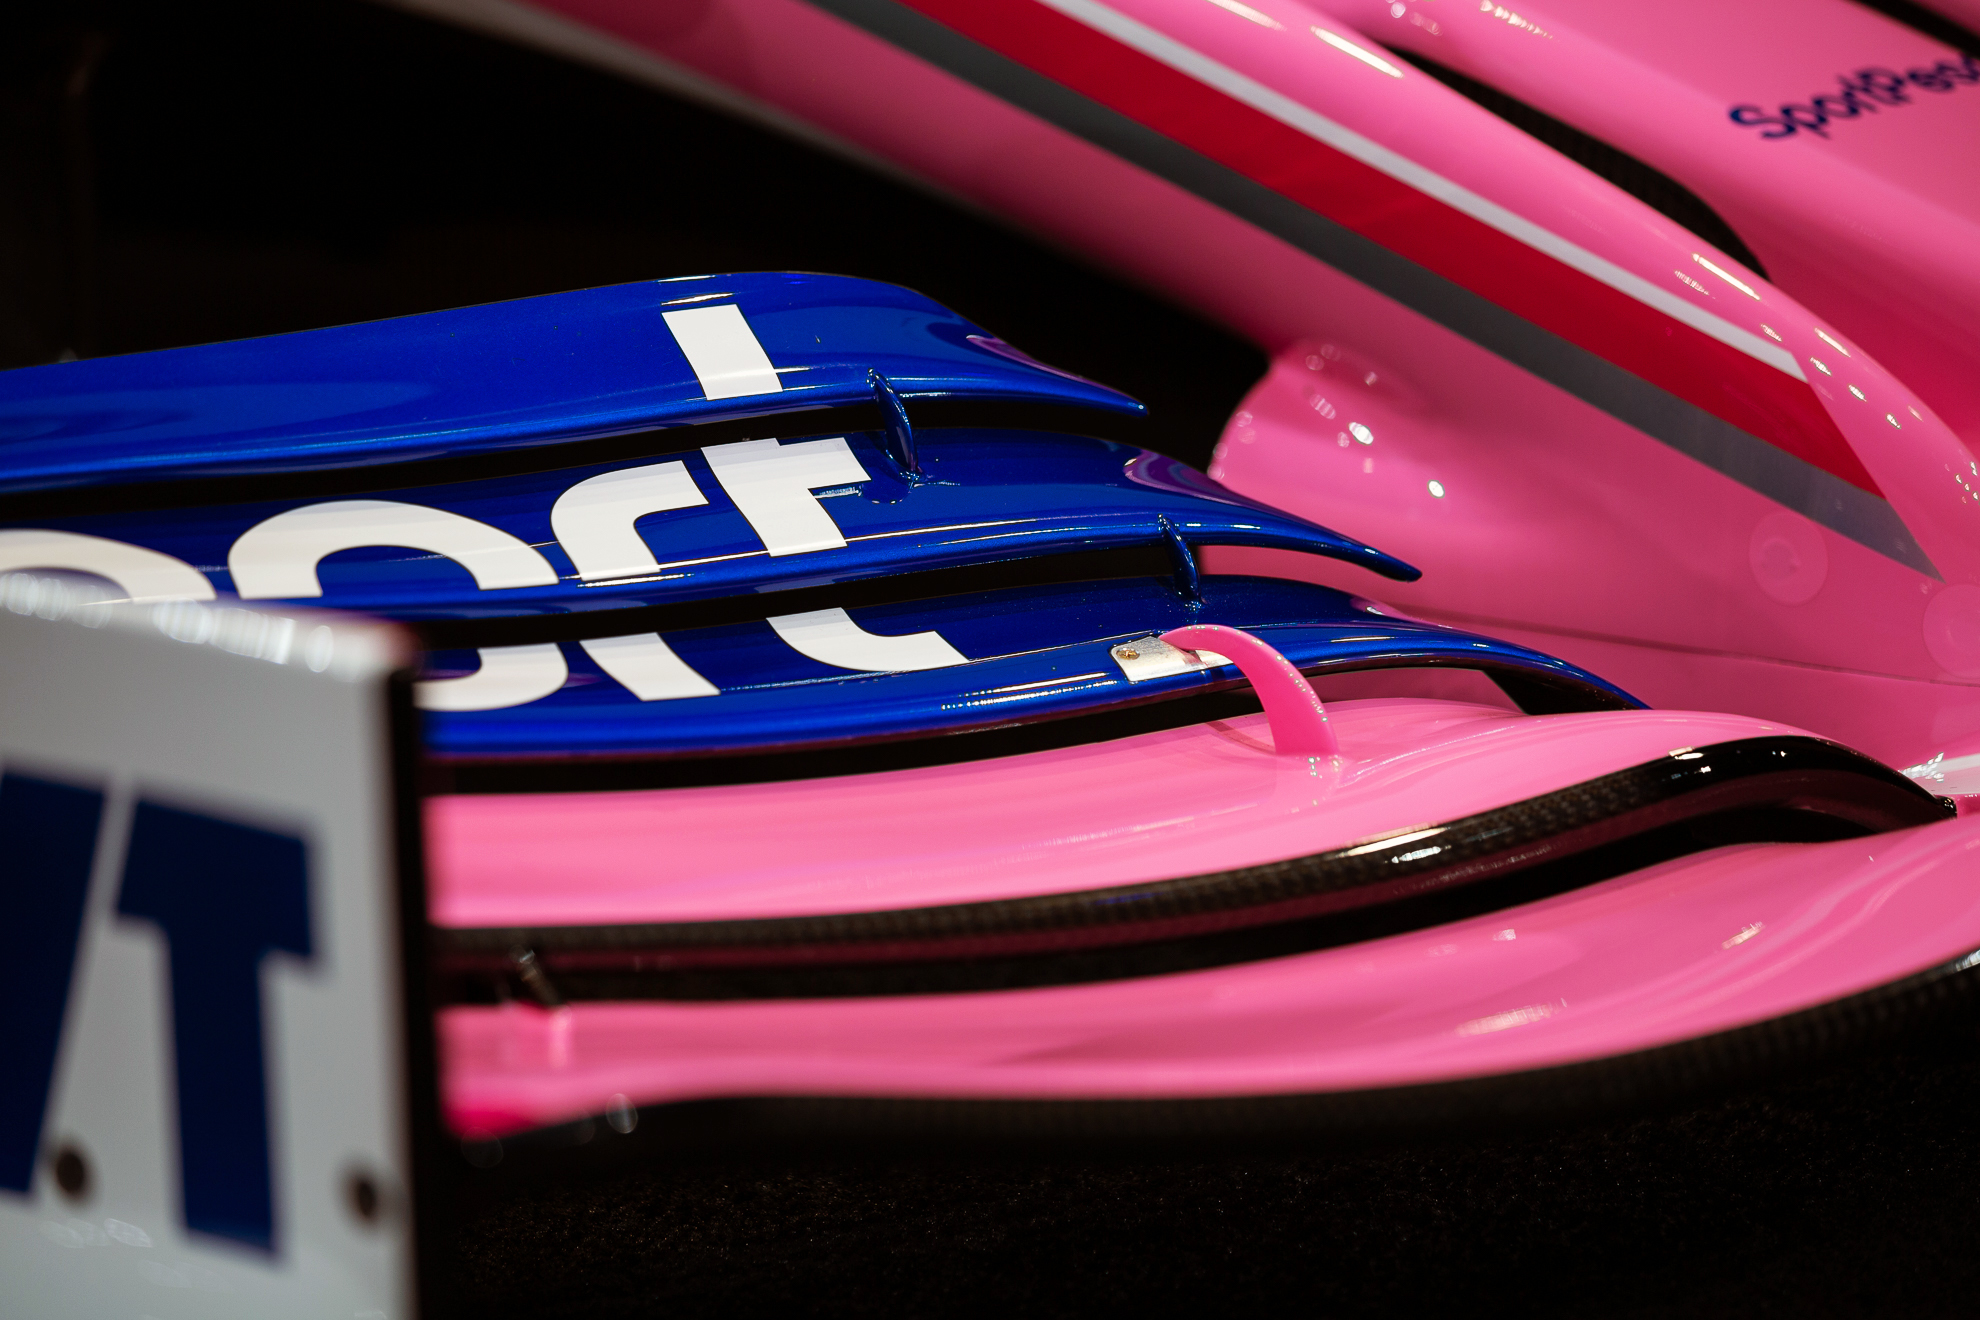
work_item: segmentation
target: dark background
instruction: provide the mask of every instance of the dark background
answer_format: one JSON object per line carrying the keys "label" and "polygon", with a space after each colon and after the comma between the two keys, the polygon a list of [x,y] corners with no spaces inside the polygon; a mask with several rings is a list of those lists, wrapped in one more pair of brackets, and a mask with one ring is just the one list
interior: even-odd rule
{"label": "dark background", "polygon": [[[1980,1309],[1980,1033],[1957,1018],[1730,1093],[1697,1093],[1657,1112],[1609,1114],[1579,1124],[1218,1149],[729,1148],[639,1166],[468,1183],[443,1261],[466,1316],[596,1317],[824,1312],[1091,1314],[1233,1309],[1344,1315],[1436,1311],[1557,1315],[1966,1315]],[[756,129],[588,70],[366,4],[181,4],[48,8],[0,20],[0,368],[263,334],[634,279],[739,269],[811,269],[887,279],[921,289],[1044,359],[1132,391],[1153,407],[1148,443],[1201,464],[1227,413],[1265,366],[1260,352],[1190,313],[979,217]]]}
{"label": "dark background", "polygon": [[1151,405],[1148,444],[1202,464],[1233,405],[1265,369],[1262,353],[1197,317],[966,211],[753,127],[599,73],[370,4],[279,3],[69,7],[0,42],[7,130],[0,146],[0,368],[281,332],[638,279],[753,269],[796,269],[861,275],[915,287],[1047,361],[1127,390]]}

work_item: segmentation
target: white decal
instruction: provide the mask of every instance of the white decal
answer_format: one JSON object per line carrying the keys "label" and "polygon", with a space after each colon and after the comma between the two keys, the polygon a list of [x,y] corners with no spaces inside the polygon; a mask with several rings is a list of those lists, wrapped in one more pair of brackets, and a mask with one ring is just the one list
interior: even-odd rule
{"label": "white decal", "polygon": [[40,529],[0,530],[0,573],[31,569],[83,572],[109,579],[137,603],[214,599],[215,591],[205,576],[183,561],[167,554],[110,539],[63,531]]}
{"label": "white decal", "polygon": [[682,462],[675,461],[605,473],[577,483],[558,497],[550,516],[554,534],[585,581],[635,576],[659,571],[658,563],[634,526],[637,519],[652,513],[705,505],[707,501]]}
{"label": "white decal", "polygon": [[722,304],[663,313],[663,318],[693,370],[706,398],[712,400],[781,392],[779,376],[737,305]]}
{"label": "white decal", "polygon": [[934,630],[894,637],[869,633],[851,620],[844,609],[835,608],[769,618],[768,622],[781,638],[802,654],[826,664],[848,669],[884,672],[923,670],[965,664],[969,661]]}
{"label": "white decal", "polygon": [[423,709],[435,711],[472,711],[498,709],[527,704],[559,691],[568,678],[568,667],[559,644],[547,643],[518,646],[483,648],[479,651],[481,666],[477,672],[460,677],[422,681],[416,687],[416,703]]}
{"label": "white decal", "polygon": [[583,640],[581,644],[589,656],[608,674],[631,691],[640,701],[658,701],[719,695],[719,689],[686,664],[656,633]]}
{"label": "white decal", "polygon": [[749,440],[702,449],[716,477],[773,557],[845,547],[846,540],[820,501],[810,493],[816,488],[862,482],[870,479],[843,437],[837,437],[786,444],[772,440]]}
{"label": "white decal", "polygon": [[308,505],[271,517],[244,532],[229,552],[229,565],[237,592],[243,599],[316,597],[324,594],[315,568],[322,558],[338,551],[367,546],[403,546],[443,555],[467,568],[481,590],[555,585],[557,573],[538,551],[509,533],[462,515],[414,504],[377,500],[345,500]]}

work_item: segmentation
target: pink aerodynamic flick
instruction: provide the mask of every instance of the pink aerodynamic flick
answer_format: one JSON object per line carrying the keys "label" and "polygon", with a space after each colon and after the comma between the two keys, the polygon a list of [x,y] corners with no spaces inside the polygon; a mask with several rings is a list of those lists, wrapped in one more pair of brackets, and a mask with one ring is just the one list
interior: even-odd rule
{"label": "pink aerodynamic flick", "polygon": [[1280,1094],[1396,1087],[1552,1067],[1665,1045],[1775,1018],[1933,969],[1952,967],[1980,947],[1980,893],[1970,881],[1980,847],[1980,821],[1958,820],[1874,838],[1820,844],[1739,846],[1678,860],[1557,897],[1406,935],[1238,966],[1124,982],[1030,990],[854,1000],[710,1003],[591,1003],[549,1011],[521,1005],[448,1008],[440,1018],[446,1115],[457,1132],[498,1134],[603,1113],[620,1094],[641,1105],[725,1095],[801,1094],[1055,1099]]}
{"label": "pink aerodynamic flick", "polygon": [[1223,625],[1193,625],[1165,632],[1160,640],[1179,648],[1225,655],[1240,668],[1263,705],[1276,754],[1283,756],[1334,758],[1341,749],[1321,700],[1299,670],[1281,654],[1255,635]]}

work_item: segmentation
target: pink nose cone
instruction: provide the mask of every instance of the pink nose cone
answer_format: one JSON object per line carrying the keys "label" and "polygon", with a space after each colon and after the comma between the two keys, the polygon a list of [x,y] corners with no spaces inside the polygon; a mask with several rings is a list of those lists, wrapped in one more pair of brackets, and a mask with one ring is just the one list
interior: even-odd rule
{"label": "pink nose cone", "polygon": [[1227,657],[1236,664],[1259,696],[1270,726],[1276,752],[1281,756],[1334,757],[1341,751],[1321,700],[1298,669],[1273,647],[1249,632],[1222,625],[1203,624],[1182,627],[1163,634],[1161,641],[1186,650],[1207,650]]}

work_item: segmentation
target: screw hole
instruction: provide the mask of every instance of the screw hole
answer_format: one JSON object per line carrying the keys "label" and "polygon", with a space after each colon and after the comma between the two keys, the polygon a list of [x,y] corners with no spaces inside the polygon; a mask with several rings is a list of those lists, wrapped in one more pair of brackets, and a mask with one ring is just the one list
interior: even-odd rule
{"label": "screw hole", "polygon": [[56,1183],[61,1192],[71,1200],[81,1201],[89,1194],[91,1180],[89,1166],[86,1158],[74,1144],[66,1144],[59,1149],[53,1160],[53,1171]]}
{"label": "screw hole", "polygon": [[368,1226],[375,1224],[380,1218],[384,1209],[384,1198],[378,1183],[367,1171],[357,1170],[349,1174],[346,1181],[347,1201],[352,1212],[360,1222]]}

